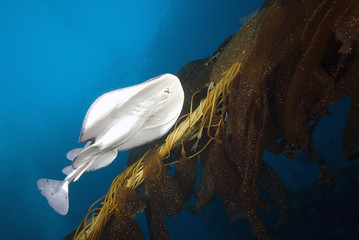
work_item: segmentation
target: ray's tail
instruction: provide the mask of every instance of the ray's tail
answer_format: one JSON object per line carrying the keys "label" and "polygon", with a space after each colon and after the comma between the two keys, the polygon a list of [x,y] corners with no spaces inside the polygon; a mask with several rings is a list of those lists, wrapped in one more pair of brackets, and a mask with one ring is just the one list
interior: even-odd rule
{"label": "ray's tail", "polygon": [[68,186],[69,182],[65,180],[63,181],[48,179],[38,179],[37,184],[38,188],[43,196],[45,196],[48,201],[49,205],[57,212],[62,215],[66,215],[68,211],[69,207],[68,188]]}

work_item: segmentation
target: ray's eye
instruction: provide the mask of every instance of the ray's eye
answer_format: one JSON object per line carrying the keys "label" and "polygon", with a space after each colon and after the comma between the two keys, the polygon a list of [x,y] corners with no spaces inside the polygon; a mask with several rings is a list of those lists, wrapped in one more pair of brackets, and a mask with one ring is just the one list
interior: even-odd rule
{"label": "ray's eye", "polygon": [[160,101],[164,101],[164,100],[168,99],[168,98],[171,93],[170,89],[169,88],[165,88],[162,92],[160,97]]}

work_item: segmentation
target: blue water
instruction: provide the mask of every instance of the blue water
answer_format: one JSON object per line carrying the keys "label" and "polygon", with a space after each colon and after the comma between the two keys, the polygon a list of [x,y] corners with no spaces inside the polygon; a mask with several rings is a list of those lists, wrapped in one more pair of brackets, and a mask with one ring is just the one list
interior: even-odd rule
{"label": "blue water", "polygon": [[[62,216],[53,211],[38,191],[36,185],[37,178],[63,179],[62,168],[70,163],[65,156],[68,150],[79,146],[77,142],[83,119],[88,108],[95,99],[105,92],[138,83],[165,72],[176,73],[186,62],[211,55],[224,40],[240,28],[238,19],[249,14],[260,7],[264,0],[244,1],[232,0],[218,1],[190,0],[176,1],[160,0],[144,1],[78,1],[74,0],[50,1],[45,0],[21,1],[2,1],[0,9],[0,78],[1,82],[0,101],[0,154],[1,208],[0,229],[0,239],[61,239],[77,227],[93,201],[105,194],[113,178],[123,170],[128,152],[120,153],[116,161],[107,168],[84,175],[78,182],[70,184],[70,209],[67,216]],[[195,217],[191,218],[184,214],[173,218],[169,223],[170,234],[173,239],[181,239],[186,236],[196,238],[210,234],[207,239],[214,239],[226,236],[227,232],[217,226],[228,224],[223,212],[218,223],[205,222],[204,217]],[[139,222],[146,232],[143,216],[139,216]],[[175,227],[182,224],[188,227],[187,232]],[[211,211],[207,210],[207,215],[211,216]]]}

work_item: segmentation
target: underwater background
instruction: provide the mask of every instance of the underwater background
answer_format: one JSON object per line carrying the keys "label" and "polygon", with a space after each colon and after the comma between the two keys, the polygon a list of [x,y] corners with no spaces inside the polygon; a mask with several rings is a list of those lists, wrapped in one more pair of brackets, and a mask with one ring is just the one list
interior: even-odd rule
{"label": "underwater background", "polygon": [[[69,184],[70,212],[65,217],[57,214],[38,191],[36,181],[41,178],[64,179],[61,169],[70,164],[65,155],[71,149],[82,146],[78,142],[82,122],[88,108],[97,97],[109,91],[140,83],[163,73],[175,73],[190,61],[211,56],[221,43],[239,30],[249,15],[261,7],[265,0],[181,1],[156,0],[152,1],[17,1],[2,1],[0,12],[0,78],[1,82],[0,107],[0,161],[1,198],[0,239],[62,239],[77,227],[86,214],[91,204],[106,193],[113,179],[125,168],[128,152],[121,152],[114,163],[103,169],[83,175],[79,181]],[[230,223],[218,196],[215,201],[207,206],[201,215],[194,215],[184,211],[175,216],[166,219],[171,239],[255,239],[246,218]],[[326,162],[331,171],[346,166],[347,162],[343,153],[341,141],[351,99],[350,95],[330,107],[328,116],[322,116],[312,136],[315,147]],[[265,151],[263,159],[277,171],[291,194],[304,189],[309,185],[316,182],[320,166],[302,151],[296,155],[296,162],[288,160],[283,154],[277,156]],[[138,214],[135,219],[149,240],[145,214]],[[319,222],[314,227],[320,231],[325,231],[326,225]],[[347,200],[348,209],[358,205]],[[355,239],[356,234],[348,235],[346,239]],[[296,235],[296,232],[282,236]],[[338,192],[340,188],[336,187],[334,191]],[[345,185],[339,181],[338,186]]]}
{"label": "underwater background", "polygon": [[[175,73],[188,61],[210,56],[225,39],[238,31],[241,26],[239,19],[258,9],[263,4],[263,0],[241,1],[230,0],[218,1],[189,0],[177,1],[158,0],[148,1],[53,1],[43,0],[21,1],[1,1],[0,14],[0,78],[1,82],[0,107],[0,158],[1,204],[0,239],[61,239],[78,226],[92,203],[106,193],[112,181],[124,168],[128,152],[120,153],[115,162],[106,168],[86,174],[78,182],[70,184],[69,192],[70,200],[70,210],[66,216],[59,215],[48,205],[46,200],[38,191],[36,181],[40,178],[64,179],[61,169],[69,164],[65,154],[71,149],[80,146],[77,141],[86,111],[94,100],[105,92],[139,83],[163,73]],[[207,216],[194,216],[181,213],[168,221],[171,237],[175,239],[206,237],[208,239],[235,238],[237,233],[231,234],[234,228],[227,229],[228,222],[223,210],[210,205]],[[137,216],[137,220],[145,232],[147,227],[144,216]],[[182,226],[186,227],[188,232],[182,232]]]}

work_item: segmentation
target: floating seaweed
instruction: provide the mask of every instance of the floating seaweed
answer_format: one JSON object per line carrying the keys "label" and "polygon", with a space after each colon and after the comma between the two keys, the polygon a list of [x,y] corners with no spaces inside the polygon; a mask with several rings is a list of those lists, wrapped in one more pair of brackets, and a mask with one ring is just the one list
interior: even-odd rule
{"label": "floating seaweed", "polygon": [[[267,150],[275,154],[285,153],[293,161],[298,151],[303,151],[321,166],[318,177],[319,182],[333,186],[332,176],[325,161],[315,149],[312,138],[312,133],[321,117],[328,114],[328,107],[347,96],[352,95],[350,108],[343,136],[343,150],[348,160],[358,159],[359,127],[358,115],[359,63],[356,57],[359,37],[359,2],[355,0],[310,0],[300,1],[279,0],[267,1],[262,9],[212,57],[201,61],[195,70],[204,74],[194,74],[193,79],[208,77],[208,84],[198,94],[204,97],[195,109],[197,92],[192,95],[188,112],[182,116],[174,129],[162,143],[154,146],[115,179],[99,207],[92,206],[75,234],[75,239],[143,239],[143,232],[132,218],[145,208],[151,239],[169,239],[168,229],[164,221],[165,217],[173,216],[185,209],[198,214],[219,194],[230,222],[246,216],[257,239],[271,239],[260,217],[260,211],[270,211],[270,207],[264,200],[260,189],[270,194],[278,205],[278,217],[276,226],[283,224],[288,216],[289,203],[284,183],[275,171],[263,161],[263,152]],[[188,206],[189,198],[195,196],[196,206]],[[176,167],[172,178],[168,172],[168,166]],[[200,160],[201,175],[197,177],[198,155]],[[195,190],[196,178],[201,182]]]}

